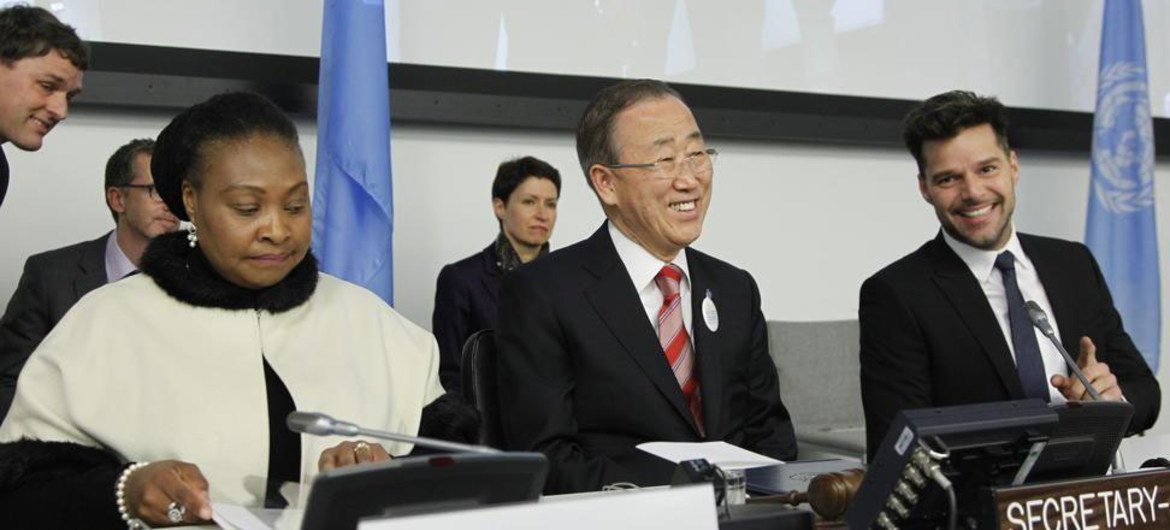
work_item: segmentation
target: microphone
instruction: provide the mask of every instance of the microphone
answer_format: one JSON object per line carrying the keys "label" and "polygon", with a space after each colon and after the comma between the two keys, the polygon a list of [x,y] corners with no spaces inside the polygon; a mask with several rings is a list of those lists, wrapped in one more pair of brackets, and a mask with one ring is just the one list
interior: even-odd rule
{"label": "microphone", "polygon": [[1076,361],[1063,346],[1058,339],[1045,311],[1034,301],[1029,300],[1025,304],[1026,311],[1034,326],[1044,334],[1060,352],[1069,368],[1084,386],[1091,397],[1095,401],[1103,401],[1102,396],[1094,389]]}
{"label": "microphone", "polygon": [[295,432],[320,436],[333,435],[352,437],[361,435],[383,440],[398,441],[443,451],[488,454],[494,454],[503,452],[490,447],[464,444],[429,438],[412,436],[391,432],[367,429],[353,423],[337,420],[326,414],[314,412],[294,411],[287,416],[286,421],[288,428]]}

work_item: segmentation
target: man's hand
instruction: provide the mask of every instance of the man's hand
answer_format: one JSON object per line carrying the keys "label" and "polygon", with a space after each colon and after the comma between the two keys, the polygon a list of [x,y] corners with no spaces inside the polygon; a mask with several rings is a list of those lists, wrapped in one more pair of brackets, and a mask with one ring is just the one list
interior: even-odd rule
{"label": "man's hand", "polygon": [[[1101,395],[1104,400],[1113,401],[1123,401],[1124,397],[1115,376],[1107,364],[1097,360],[1095,346],[1089,337],[1082,337],[1080,341],[1080,351],[1077,363],[1094,389]],[[1059,390],[1065,398],[1071,401],[1082,400],[1092,400],[1084,386],[1076,376],[1053,375],[1050,383]]]}

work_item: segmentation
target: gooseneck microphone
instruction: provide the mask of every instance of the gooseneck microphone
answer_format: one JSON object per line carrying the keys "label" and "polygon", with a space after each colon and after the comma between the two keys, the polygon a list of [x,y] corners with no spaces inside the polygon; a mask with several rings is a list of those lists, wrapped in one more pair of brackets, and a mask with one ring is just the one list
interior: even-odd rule
{"label": "gooseneck microphone", "polygon": [[1085,387],[1087,391],[1094,401],[1103,401],[1102,397],[1093,387],[1075,360],[1063,346],[1058,339],[1045,311],[1035,302],[1035,301],[1029,300],[1024,304],[1028,315],[1034,326],[1042,332],[1054,345],[1062,355],[1069,368]]}
{"label": "gooseneck microphone", "polygon": [[409,443],[420,446],[443,451],[489,454],[501,453],[501,451],[490,447],[464,444],[429,438],[412,436],[391,432],[367,429],[353,423],[337,420],[323,413],[295,411],[287,416],[286,422],[289,429],[295,432],[321,436],[334,435],[351,437],[360,435],[378,439]]}

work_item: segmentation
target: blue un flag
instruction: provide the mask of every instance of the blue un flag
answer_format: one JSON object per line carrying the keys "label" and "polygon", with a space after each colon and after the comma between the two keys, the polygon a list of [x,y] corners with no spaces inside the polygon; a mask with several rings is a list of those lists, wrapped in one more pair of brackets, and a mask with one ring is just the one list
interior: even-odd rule
{"label": "blue un flag", "polygon": [[1154,141],[1148,91],[1141,0],[1106,0],[1103,21],[1098,87],[1092,146],[1092,167],[1086,236],[1086,241],[1099,263],[1129,333],[1155,373],[1158,369],[1160,341],[1160,300],[1159,259],[1155,223],[1154,198]]}
{"label": "blue un flag", "polygon": [[389,95],[384,5],[382,0],[325,0],[324,9],[318,99],[318,146],[314,195],[314,249],[324,271],[371,290],[389,303],[393,304],[393,270],[392,251],[393,209],[391,180]]}

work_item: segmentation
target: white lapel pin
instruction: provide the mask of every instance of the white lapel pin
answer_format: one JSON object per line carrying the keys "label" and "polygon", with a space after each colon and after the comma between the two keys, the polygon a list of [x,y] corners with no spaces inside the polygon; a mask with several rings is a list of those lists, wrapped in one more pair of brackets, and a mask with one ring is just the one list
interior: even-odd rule
{"label": "white lapel pin", "polygon": [[712,297],[711,289],[707,289],[701,307],[703,318],[706,325],[711,332],[716,332],[719,327],[719,317],[717,309]]}

